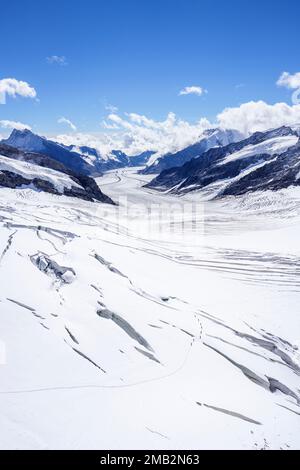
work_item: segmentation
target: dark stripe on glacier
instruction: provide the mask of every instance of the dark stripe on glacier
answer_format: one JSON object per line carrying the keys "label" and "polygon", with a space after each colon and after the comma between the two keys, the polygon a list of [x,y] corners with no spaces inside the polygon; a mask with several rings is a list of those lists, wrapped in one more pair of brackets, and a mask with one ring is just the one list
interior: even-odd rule
{"label": "dark stripe on glacier", "polygon": [[258,425],[262,425],[262,423],[247,417],[239,413],[225,409],[213,406],[203,403],[204,404],[197,402],[196,401],[197,405],[206,407],[215,411],[226,414],[233,417],[237,418],[250,423]]}

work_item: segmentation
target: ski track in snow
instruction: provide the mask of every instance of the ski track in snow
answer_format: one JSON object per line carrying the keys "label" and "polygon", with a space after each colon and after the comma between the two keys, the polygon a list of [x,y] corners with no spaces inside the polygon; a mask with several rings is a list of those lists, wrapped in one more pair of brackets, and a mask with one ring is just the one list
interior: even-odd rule
{"label": "ski track in snow", "polygon": [[[202,213],[204,232],[194,245],[189,233],[176,233],[165,239],[160,233],[136,232],[136,219],[130,219],[122,205],[118,208],[23,190],[17,191],[3,189],[0,210],[0,338],[6,349],[6,361],[1,365],[0,408],[5,416],[7,431],[0,427],[0,448],[7,448],[210,448],[300,448],[300,330],[299,313],[300,253],[297,242],[300,219],[296,212],[280,219],[276,213],[276,202],[258,204],[258,196],[234,201],[206,202]],[[127,194],[127,205],[176,203],[179,209],[189,200],[142,189],[145,179],[131,169],[111,172],[98,180],[112,199]]]}

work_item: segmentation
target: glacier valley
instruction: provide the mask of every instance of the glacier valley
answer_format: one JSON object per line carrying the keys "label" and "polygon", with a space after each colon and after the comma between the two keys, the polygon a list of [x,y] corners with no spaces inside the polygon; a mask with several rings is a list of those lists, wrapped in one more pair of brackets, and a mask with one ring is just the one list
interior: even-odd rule
{"label": "glacier valley", "polygon": [[181,196],[159,192],[145,186],[152,176],[140,174],[137,168],[111,170],[97,180],[101,188],[118,205],[100,204],[70,197],[38,192],[29,187],[17,189],[2,188],[0,204],[0,411],[1,415],[0,448],[8,449],[295,449],[300,447],[300,252],[299,239],[300,217],[300,187],[292,187],[274,192],[264,191],[206,201],[198,192]]}

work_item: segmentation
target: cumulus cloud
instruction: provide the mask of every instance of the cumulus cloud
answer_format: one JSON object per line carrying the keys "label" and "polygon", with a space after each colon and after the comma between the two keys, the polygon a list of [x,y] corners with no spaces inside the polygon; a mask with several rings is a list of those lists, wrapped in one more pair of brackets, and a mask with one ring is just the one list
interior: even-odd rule
{"label": "cumulus cloud", "polygon": [[211,126],[208,120],[204,118],[195,123],[190,123],[180,119],[173,113],[169,113],[165,120],[157,121],[146,116],[134,113],[128,113],[123,116],[114,113],[110,113],[102,124],[104,131],[96,134],[88,134],[78,133],[71,135],[61,135],[56,137],[60,142],[66,144],[86,145],[94,147],[104,154],[108,154],[114,149],[121,149],[129,155],[135,155],[147,150],[157,151],[159,155],[169,152],[174,152],[191,144],[198,140],[202,134],[204,130]]}
{"label": "cumulus cloud", "polygon": [[60,134],[55,136],[51,135],[47,137],[68,146],[73,145],[77,147],[82,146],[88,146],[96,149],[102,154],[100,155],[106,156],[110,154],[113,149],[119,150],[123,149],[122,145],[123,141],[117,136],[114,137],[108,134],[99,132],[100,133],[79,133],[65,134]]}
{"label": "cumulus cloud", "polygon": [[0,120],[0,127],[8,129],[15,129],[22,130],[26,129],[31,130],[31,127],[28,125],[20,122],[7,120]]}
{"label": "cumulus cloud", "polygon": [[116,114],[110,114],[104,124],[104,128],[112,128],[111,138],[117,139],[123,150],[132,155],[147,150],[154,150],[161,154],[171,151],[176,151],[196,141],[210,124],[207,119],[201,119],[195,123],[190,123],[181,119],[177,118],[175,114],[170,112],[164,121],[157,121],[146,116],[135,113],[128,113],[123,117]]}
{"label": "cumulus cloud", "polygon": [[156,121],[143,115],[132,113],[126,114],[124,118],[117,114],[110,114],[104,124],[105,128],[111,130],[111,136],[115,136],[125,151],[126,144],[130,150],[144,149],[157,150],[159,153],[174,152],[196,142],[202,134],[205,129],[219,127],[223,129],[232,129],[237,130],[246,136],[257,131],[263,131],[285,125],[291,125],[300,123],[300,105],[289,106],[287,103],[278,103],[271,105],[263,101],[252,101],[236,107],[227,108],[217,115],[215,122],[211,122],[204,117],[194,124],[180,119],[173,113],[169,113],[165,121]]}
{"label": "cumulus cloud", "polygon": [[227,108],[217,116],[217,125],[223,128],[236,129],[247,135],[256,131],[263,131],[285,125],[290,125],[300,123],[300,105],[289,106],[287,103],[277,103],[271,106],[263,101],[256,102],[252,101],[243,104],[238,107]]}
{"label": "cumulus cloud", "polygon": [[291,74],[287,72],[283,72],[281,76],[279,78],[276,85],[285,87],[289,89],[296,89],[300,88],[300,72],[293,74]]}
{"label": "cumulus cloud", "polygon": [[46,61],[50,64],[67,65],[66,57],[64,56],[53,55],[48,57],[47,56]]}
{"label": "cumulus cloud", "polygon": [[134,113],[127,113],[123,115],[115,113],[110,113],[102,124],[103,131],[95,134],[74,133],[55,136],[58,141],[67,145],[86,145],[97,148],[103,155],[107,155],[114,149],[122,150],[129,155],[135,155],[147,150],[157,151],[157,156],[170,152],[175,152],[198,141],[206,129],[218,127],[225,129],[234,129],[242,133],[245,137],[256,131],[263,131],[285,125],[291,125],[300,123],[300,105],[290,106],[286,103],[268,104],[263,101],[256,102],[252,101],[236,107],[227,108],[217,115],[214,123],[204,117],[194,123],[180,119],[173,113],[169,113],[165,120],[157,121],[146,116]]}
{"label": "cumulus cloud", "polygon": [[64,117],[60,117],[62,118],[59,118],[57,122],[60,124],[65,124],[69,126],[73,131],[76,131],[77,129],[77,127],[68,119]]}
{"label": "cumulus cloud", "polygon": [[26,82],[24,81],[20,81],[14,78],[6,78],[0,80],[0,104],[6,104],[6,96],[10,96],[14,98],[19,95],[19,96],[27,98],[36,98],[37,94],[35,89]]}
{"label": "cumulus cloud", "polygon": [[205,93],[207,93],[207,91],[201,87],[199,86],[188,86],[184,88],[179,92],[179,96],[185,95],[189,95],[193,94],[198,96],[202,96]]}

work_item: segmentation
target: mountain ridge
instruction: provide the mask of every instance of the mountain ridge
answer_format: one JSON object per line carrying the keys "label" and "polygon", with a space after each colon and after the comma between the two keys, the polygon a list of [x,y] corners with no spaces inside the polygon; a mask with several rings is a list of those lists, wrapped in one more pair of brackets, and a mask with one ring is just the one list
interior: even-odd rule
{"label": "mountain ridge", "polygon": [[139,172],[142,174],[155,174],[160,173],[164,170],[175,167],[180,166],[194,158],[200,157],[200,156],[211,148],[223,146],[232,142],[236,142],[243,139],[244,135],[235,130],[224,130],[217,128],[213,128],[205,131],[199,140],[193,144],[186,147],[174,153],[170,152],[158,158],[146,166],[147,167]]}
{"label": "mountain ridge", "polygon": [[91,202],[95,201],[112,204],[115,204],[112,199],[105,195],[98,186],[94,179],[86,175],[76,173],[66,167],[61,163],[44,154],[29,152],[23,152],[6,144],[0,143],[0,187],[8,187],[14,189],[30,187],[41,191],[83,199]]}
{"label": "mountain ridge", "polygon": [[[164,171],[145,186],[149,188],[164,191],[168,191],[178,194],[184,194],[189,192],[203,189],[220,182],[221,186],[218,191],[217,195],[222,195],[222,185],[226,185],[235,182],[237,178],[243,179],[245,175],[247,178],[243,180],[245,184],[249,184],[244,187],[243,192],[251,191],[251,176],[252,172],[259,169],[259,165],[265,164],[274,158],[274,155],[287,153],[290,157],[292,153],[287,151],[290,147],[294,148],[297,157],[299,137],[297,131],[289,127],[284,126],[265,132],[256,132],[246,139],[236,143],[232,143],[224,147],[210,149],[199,158],[191,160],[180,167],[175,167]],[[264,184],[260,189],[269,189],[264,180]],[[287,185],[287,181],[285,178],[282,184]],[[257,180],[255,186],[258,190],[259,185]],[[279,181],[275,188],[280,189]],[[279,171],[278,165],[276,165],[277,171]],[[275,166],[269,166],[270,170]],[[291,179],[290,184],[295,181]],[[249,174],[242,174],[247,171]],[[279,162],[283,163],[282,158]],[[226,194],[229,193],[227,189]]]}
{"label": "mountain ridge", "polygon": [[3,139],[0,143],[25,151],[46,155],[59,162],[74,172],[95,177],[101,176],[104,172],[128,166],[144,166],[154,152],[150,151],[146,151],[134,156],[130,156],[119,150],[112,150],[107,159],[95,148],[87,146],[83,146],[71,145],[67,146],[63,144],[34,133],[30,130],[26,129],[22,130],[14,129],[8,139]]}

